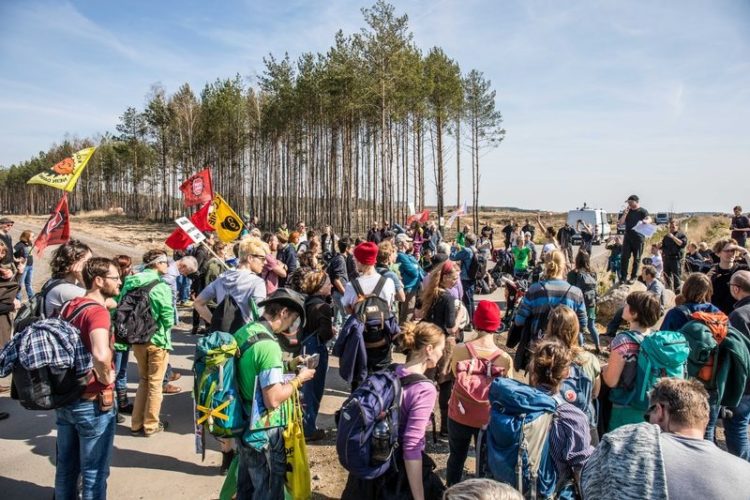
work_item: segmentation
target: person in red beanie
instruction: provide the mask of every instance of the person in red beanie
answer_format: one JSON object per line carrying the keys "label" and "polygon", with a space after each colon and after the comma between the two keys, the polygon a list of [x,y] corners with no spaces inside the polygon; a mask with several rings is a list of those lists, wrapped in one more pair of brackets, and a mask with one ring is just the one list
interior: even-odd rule
{"label": "person in red beanie", "polygon": [[[346,284],[344,294],[342,298],[342,304],[348,314],[352,314],[356,303],[372,293],[380,286],[380,291],[378,296],[387,302],[389,310],[393,311],[393,303],[395,299],[395,286],[393,280],[384,277],[377,272],[375,268],[378,252],[378,246],[372,242],[365,242],[356,246],[354,250],[354,258],[359,276],[355,279]],[[391,364],[391,356],[392,346],[387,340],[378,338],[377,332],[365,332],[364,336],[365,346],[367,353],[367,363],[368,373],[385,368]],[[355,284],[359,286],[359,290],[355,290]]]}
{"label": "person in red beanie", "polygon": [[[458,394],[463,384],[459,373],[466,364],[460,362],[470,360],[475,367],[480,363],[489,363],[498,369],[494,372],[500,376],[513,377],[513,359],[495,344],[494,335],[501,325],[501,310],[495,302],[484,300],[477,303],[473,316],[473,323],[476,335],[473,340],[459,344],[454,348],[451,360],[451,369],[457,378],[453,390],[449,404],[448,430],[449,450],[446,472],[447,486],[460,483],[472,436],[477,447],[477,436],[481,426],[468,425],[465,423],[478,421],[477,415],[467,414],[478,405],[464,404],[465,395],[459,398]],[[491,376],[471,375],[472,382],[483,384],[487,391],[492,381]]]}

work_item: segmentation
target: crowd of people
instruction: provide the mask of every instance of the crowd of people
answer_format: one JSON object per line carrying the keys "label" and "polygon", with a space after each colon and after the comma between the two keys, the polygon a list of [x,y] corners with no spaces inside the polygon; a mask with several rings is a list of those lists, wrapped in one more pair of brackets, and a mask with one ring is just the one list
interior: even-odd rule
{"label": "crowd of people", "polygon": [[[609,265],[622,283],[644,282],[646,292],[631,292],[606,329],[613,340],[605,347],[597,330],[597,276],[592,270],[590,237],[573,253],[573,234],[592,230],[585,225],[555,229],[539,218],[520,227],[512,220],[501,231],[504,240],[496,245],[493,227],[485,225],[476,236],[466,225],[449,243],[435,224],[372,224],[364,238],[340,237],[327,225],[319,233],[299,221],[292,231],[285,224],[265,234],[257,217],[246,221],[240,240],[226,244],[207,232],[205,242],[182,251],[148,250],[136,266],[127,255],[96,256],[84,242],[74,238],[56,248],[50,262],[50,277],[36,295],[31,284],[33,232],[24,231],[15,247],[9,233],[14,221],[0,218],[0,376],[14,372],[14,390],[25,395],[16,374],[37,358],[36,371],[70,357],[67,370],[86,369],[73,400],[55,404],[57,430],[55,498],[105,499],[116,425],[129,413],[131,435],[151,437],[170,428],[161,417],[162,396],[179,392],[179,373],[171,369],[172,331],[181,310],[191,315],[191,333],[197,341],[217,332],[230,333],[236,344],[236,391],[248,420],[239,432],[218,438],[223,453],[219,474],[233,476],[237,499],[283,499],[287,477],[286,429],[298,404],[305,443],[330,438],[330,431],[317,425],[331,355],[339,357],[339,373],[352,389],[338,416],[337,453],[349,475],[343,498],[519,498],[526,496],[573,498],[663,498],[737,498],[737,491],[747,494],[750,469],[750,255],[745,247],[750,224],[738,206],[732,220],[732,238],[719,239],[707,255],[670,221],[667,234],[642,263],[645,238],[635,227],[651,219],[633,194],[621,218],[626,230],[622,241],[611,241]],[[488,264],[513,279],[529,282],[508,323],[497,303],[476,296],[503,284]],[[449,443],[445,485],[434,471],[435,463],[425,452],[430,422],[435,436]],[[128,398],[127,371],[131,351],[139,372],[134,401]],[[476,479],[466,479],[465,465],[473,441],[476,451]],[[714,445],[717,420],[723,420],[728,453]],[[665,302],[665,285],[678,293],[674,308]],[[498,332],[507,328],[507,348],[501,348]],[[536,229],[544,235],[540,252],[534,242]],[[381,405],[369,421],[368,402]],[[394,352],[404,353],[406,362],[394,364]],[[587,350],[584,333],[590,334],[594,349]]]}

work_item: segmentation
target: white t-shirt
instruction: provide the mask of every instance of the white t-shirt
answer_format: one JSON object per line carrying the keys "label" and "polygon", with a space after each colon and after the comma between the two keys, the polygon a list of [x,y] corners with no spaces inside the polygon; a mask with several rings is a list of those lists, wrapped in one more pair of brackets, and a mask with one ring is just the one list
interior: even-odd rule
{"label": "white t-shirt", "polygon": [[[375,273],[358,277],[357,280],[364,294],[370,294],[375,288],[379,280],[382,276],[376,272]],[[395,298],[395,288],[394,283],[391,279],[385,278],[385,283],[379,295],[382,299],[386,300],[390,307],[392,306]],[[345,287],[345,292],[342,299],[342,303],[345,307],[353,305],[357,300],[357,295],[351,283],[347,283]]]}

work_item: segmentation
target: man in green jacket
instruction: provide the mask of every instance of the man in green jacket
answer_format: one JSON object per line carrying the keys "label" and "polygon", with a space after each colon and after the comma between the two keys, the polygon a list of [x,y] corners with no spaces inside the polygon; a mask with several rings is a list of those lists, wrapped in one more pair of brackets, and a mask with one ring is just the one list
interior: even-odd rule
{"label": "man in green jacket", "polygon": [[118,303],[129,291],[160,281],[149,291],[149,302],[151,314],[155,321],[157,329],[147,344],[133,344],[132,348],[138,364],[139,382],[132,414],[131,433],[149,436],[166,429],[166,422],[160,422],[159,416],[163,395],[162,388],[164,375],[167,368],[169,353],[172,349],[171,338],[171,330],[174,325],[173,297],[171,287],[160,279],[168,270],[167,254],[161,250],[150,250],[143,255],[144,270],[140,273],[126,277],[118,299]]}
{"label": "man in green jacket", "polygon": [[[265,309],[261,319],[246,325],[233,334],[238,345],[250,344],[238,360],[237,377],[240,395],[246,410],[250,417],[249,427],[240,439],[237,484],[237,500],[283,500],[286,469],[286,455],[282,433],[290,412],[290,400],[302,384],[312,379],[316,371],[305,366],[301,357],[296,358],[286,367],[282,360],[282,349],[290,350],[290,341],[305,322],[304,296],[289,289],[280,288],[257,305]],[[296,376],[284,376],[287,371],[296,371]]]}

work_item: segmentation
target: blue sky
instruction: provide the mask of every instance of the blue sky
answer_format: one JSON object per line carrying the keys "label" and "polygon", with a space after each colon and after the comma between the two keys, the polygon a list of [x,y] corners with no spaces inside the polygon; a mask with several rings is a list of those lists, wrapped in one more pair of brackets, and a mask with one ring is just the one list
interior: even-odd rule
{"label": "blue sky", "polygon": [[[644,206],[652,210],[729,211],[736,202],[750,207],[750,1],[585,1],[415,0],[393,2],[399,13],[408,13],[416,44],[425,51],[437,44],[459,63],[463,72],[478,69],[491,79],[508,134],[502,145],[483,156],[481,204],[564,211],[584,202],[614,211],[630,193],[640,194]],[[370,4],[343,0],[311,1],[151,1],[129,2],[4,0],[0,6],[0,166],[25,160],[68,135],[81,137],[112,130],[127,105],[142,107],[151,84],[159,82],[171,93],[186,81],[198,92],[207,81],[240,74],[253,84],[266,54],[289,54],[294,59],[304,51],[326,51],[337,28],[352,34],[364,25],[359,8]],[[455,168],[449,168],[448,204],[455,204]]]}

